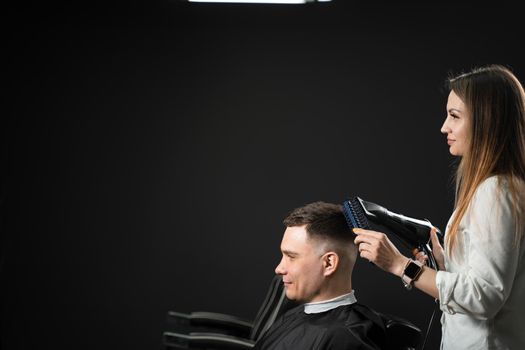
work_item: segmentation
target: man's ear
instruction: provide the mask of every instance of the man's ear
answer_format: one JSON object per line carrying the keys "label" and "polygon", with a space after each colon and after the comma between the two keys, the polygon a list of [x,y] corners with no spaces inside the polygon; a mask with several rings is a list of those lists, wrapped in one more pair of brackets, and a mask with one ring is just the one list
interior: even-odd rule
{"label": "man's ear", "polygon": [[332,251],[328,251],[330,252],[325,253],[322,258],[323,264],[324,276],[328,276],[333,274],[337,270],[340,260],[340,259],[337,253]]}

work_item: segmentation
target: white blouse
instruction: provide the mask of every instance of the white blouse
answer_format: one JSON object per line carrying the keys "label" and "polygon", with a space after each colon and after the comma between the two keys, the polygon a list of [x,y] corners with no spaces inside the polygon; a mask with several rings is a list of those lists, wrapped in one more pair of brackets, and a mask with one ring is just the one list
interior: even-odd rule
{"label": "white blouse", "polygon": [[[470,207],[461,222],[457,238],[456,252],[450,255],[445,251],[445,263],[446,271],[439,271],[436,276],[436,282],[439,293],[440,308],[443,312],[442,319],[442,336],[441,349],[474,349],[521,350],[525,349],[525,268],[524,255],[525,245],[523,239],[515,245],[515,218],[511,208],[512,199],[505,183],[499,186],[497,177],[491,177],[484,181],[477,190]],[[447,231],[453,218],[453,214],[447,226]]]}

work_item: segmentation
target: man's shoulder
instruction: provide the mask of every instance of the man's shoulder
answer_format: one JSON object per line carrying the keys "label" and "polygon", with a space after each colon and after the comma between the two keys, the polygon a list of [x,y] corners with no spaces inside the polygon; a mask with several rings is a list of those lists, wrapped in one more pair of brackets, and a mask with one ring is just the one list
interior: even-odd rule
{"label": "man's shoulder", "polygon": [[386,335],[382,330],[376,327],[367,327],[365,324],[360,327],[354,327],[346,325],[348,326],[332,327],[328,328],[323,336],[324,341],[322,341],[323,345],[319,349],[333,350],[354,349],[352,350],[367,349],[372,349],[379,350],[384,348],[386,341]]}
{"label": "man's shoulder", "polygon": [[386,327],[382,318],[378,312],[367,306],[359,303],[354,304],[343,306],[339,311],[344,315],[344,322],[335,322],[328,325],[325,333],[325,337],[334,348],[342,348],[341,343],[356,349],[363,347],[369,349],[381,349],[386,339]]}
{"label": "man's shoulder", "polygon": [[365,320],[369,320],[380,325],[384,323],[380,313],[376,311],[372,308],[366,305],[357,302],[352,304],[342,306],[333,311],[340,313],[340,317],[346,319],[345,325],[350,324],[354,322],[359,322]]}

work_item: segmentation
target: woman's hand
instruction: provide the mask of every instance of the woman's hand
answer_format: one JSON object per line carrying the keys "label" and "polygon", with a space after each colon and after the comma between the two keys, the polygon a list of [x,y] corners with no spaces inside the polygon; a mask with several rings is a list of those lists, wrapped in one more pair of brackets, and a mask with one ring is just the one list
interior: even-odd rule
{"label": "woman's hand", "polygon": [[[432,228],[430,234],[432,245],[432,252],[436,261],[438,265],[439,270],[445,271],[444,258],[444,250],[439,241],[435,228]],[[415,249],[413,252],[415,258],[422,263],[426,263],[429,257],[422,251]]]}
{"label": "woman's hand", "polygon": [[360,256],[372,262],[382,269],[401,277],[408,260],[408,258],[401,254],[399,251],[384,233],[368,230],[354,228],[353,231],[357,236],[354,241],[358,249]]}

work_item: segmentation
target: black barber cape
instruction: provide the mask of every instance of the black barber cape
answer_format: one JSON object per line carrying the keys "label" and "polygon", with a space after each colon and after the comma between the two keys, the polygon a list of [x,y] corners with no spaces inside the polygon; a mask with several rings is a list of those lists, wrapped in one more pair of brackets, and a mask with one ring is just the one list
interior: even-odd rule
{"label": "black barber cape", "polygon": [[380,316],[369,308],[358,303],[348,304],[321,313],[305,314],[303,304],[288,311],[275,321],[271,327],[255,345],[255,349],[262,350],[323,350],[327,349],[340,350],[349,350],[380,349],[384,348],[386,333],[386,329]]}

